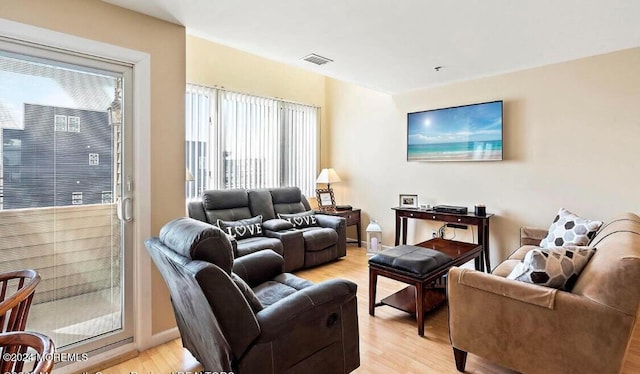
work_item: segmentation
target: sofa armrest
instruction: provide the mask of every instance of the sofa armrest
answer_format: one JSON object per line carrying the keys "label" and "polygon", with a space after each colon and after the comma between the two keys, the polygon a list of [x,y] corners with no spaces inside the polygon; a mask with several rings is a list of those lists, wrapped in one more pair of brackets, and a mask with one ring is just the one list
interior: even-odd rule
{"label": "sofa armrest", "polygon": [[548,234],[548,230],[539,228],[527,227],[521,227],[520,232],[520,246],[529,245],[539,246],[541,240],[545,238]]}
{"label": "sofa armrest", "polygon": [[232,271],[246,282],[250,287],[254,287],[273,278],[282,272],[284,262],[283,257],[271,250],[261,250],[235,259],[233,265]]}
{"label": "sofa armrest", "polygon": [[322,214],[315,214],[316,220],[319,226],[336,230],[338,235],[337,252],[337,257],[342,257],[346,256],[346,219],[343,217],[326,215]]}
{"label": "sofa armrest", "polygon": [[[315,324],[325,325],[337,322],[328,320],[340,316],[332,316],[334,308],[356,298],[357,285],[351,281],[340,279],[332,279],[303,289],[277,302],[257,313],[256,315],[261,331],[259,342],[273,341],[288,333],[297,326],[306,324],[310,321],[316,321]],[[320,317],[323,321],[318,321]]]}
{"label": "sofa armrest", "polygon": [[[275,231],[264,229],[263,232],[265,236],[278,239],[282,242],[283,248],[284,266],[282,271],[290,272],[304,267],[304,240],[302,231],[298,230],[293,230]],[[274,221],[273,219],[266,222]],[[282,220],[289,224],[289,222]]]}
{"label": "sofa armrest", "polygon": [[346,221],[344,217],[334,216],[322,214],[315,214],[316,220],[319,226],[327,228],[332,228],[336,230],[340,228],[341,224],[346,227]]}
{"label": "sofa armrest", "polygon": [[449,314],[449,329],[452,346],[460,350],[475,354],[515,370],[534,373],[557,372],[571,364],[571,372],[619,372],[610,368],[617,362],[621,365],[635,317],[582,296],[466,269],[452,268],[449,273],[448,282]]}

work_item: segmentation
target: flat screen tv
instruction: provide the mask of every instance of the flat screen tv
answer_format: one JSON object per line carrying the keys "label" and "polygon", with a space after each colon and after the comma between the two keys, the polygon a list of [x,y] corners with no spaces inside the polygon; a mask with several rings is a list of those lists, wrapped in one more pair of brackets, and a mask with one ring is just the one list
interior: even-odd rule
{"label": "flat screen tv", "polygon": [[408,113],[407,124],[407,161],[491,161],[502,160],[503,140],[503,101],[494,101],[482,103]]}

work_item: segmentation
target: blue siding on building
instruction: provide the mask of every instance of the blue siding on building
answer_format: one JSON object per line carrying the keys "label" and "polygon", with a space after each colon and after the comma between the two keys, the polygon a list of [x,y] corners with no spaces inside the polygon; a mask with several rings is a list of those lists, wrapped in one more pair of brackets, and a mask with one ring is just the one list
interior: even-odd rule
{"label": "blue siding on building", "polygon": [[[25,104],[25,119],[24,130],[3,129],[3,147],[4,209],[12,209],[72,205],[72,192],[83,192],[82,204],[102,203],[102,192],[113,190],[112,170],[113,166],[113,132],[108,123],[107,113],[95,111]],[[54,131],[54,121],[55,115],[79,117],[80,121],[80,132]],[[89,153],[99,153],[99,165],[89,165]]]}

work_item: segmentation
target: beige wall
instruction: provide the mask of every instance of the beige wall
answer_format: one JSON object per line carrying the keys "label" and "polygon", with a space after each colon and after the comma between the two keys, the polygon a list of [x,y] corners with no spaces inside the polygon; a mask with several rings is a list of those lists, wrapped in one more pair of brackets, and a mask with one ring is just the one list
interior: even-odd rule
{"label": "beige wall", "polygon": [[[162,225],[173,218],[184,215],[184,98],[185,76],[185,28],[133,12],[96,0],[59,0],[53,1],[31,0],[3,0],[0,4],[0,17],[27,24],[148,53],[151,57],[151,95],[150,99],[151,125],[151,231],[156,235]],[[154,266],[152,276],[152,308],[150,312],[152,320],[152,332],[157,333],[173,327],[175,323],[166,288]]]}
{"label": "beige wall", "polygon": [[187,82],[201,85],[223,87],[228,90],[261,96],[278,98],[299,103],[317,106],[321,108],[321,164],[327,164],[325,157],[329,156],[327,139],[329,135],[329,129],[324,120],[325,94],[325,77],[317,74],[218,44],[193,36],[187,36],[186,50],[187,58],[186,76]]}
{"label": "beige wall", "polygon": [[[421,203],[472,206],[476,203],[485,203],[489,212],[497,214],[491,221],[492,265],[518,247],[518,227],[525,225],[548,227],[559,208],[564,207],[582,216],[606,220],[621,211],[640,211],[640,195],[637,191],[640,178],[635,165],[640,159],[640,48],[599,56],[394,96],[390,96],[331,79],[327,83],[327,119],[332,128],[329,142],[332,165],[346,182],[335,185],[338,202],[360,207],[366,215],[363,226],[367,225],[369,216],[378,219],[383,228],[385,245],[393,245],[394,215],[390,208],[398,205],[398,195],[402,193],[418,194]],[[505,160],[500,162],[466,162],[434,163],[406,161],[406,114],[410,112],[486,101],[504,100],[504,136]],[[413,222],[410,227],[409,242],[429,238],[437,225]],[[470,239],[470,230],[457,230],[457,238]],[[453,229],[448,229],[448,236],[453,236]]]}

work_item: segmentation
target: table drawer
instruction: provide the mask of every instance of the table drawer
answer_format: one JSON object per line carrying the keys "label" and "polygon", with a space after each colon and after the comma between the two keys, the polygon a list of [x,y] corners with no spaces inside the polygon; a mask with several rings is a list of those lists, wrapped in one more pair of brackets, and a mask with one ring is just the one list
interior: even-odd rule
{"label": "table drawer", "polygon": [[359,212],[350,212],[346,213],[343,213],[340,215],[346,219],[346,225],[353,225],[359,223],[360,219],[360,215]]}
{"label": "table drawer", "polygon": [[398,216],[402,217],[419,219],[434,220],[443,222],[454,223],[469,224],[473,224],[477,225],[482,218],[472,216],[464,215],[447,214],[443,214],[436,212],[415,212],[401,212]]}

